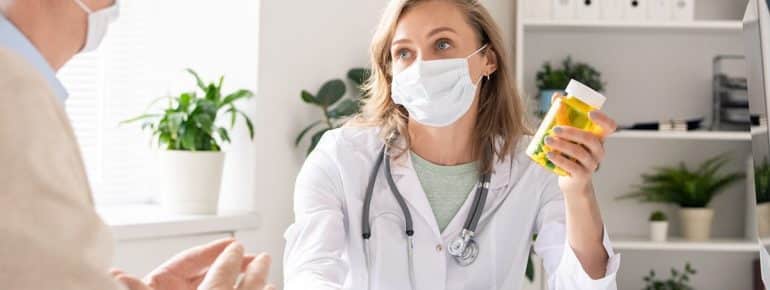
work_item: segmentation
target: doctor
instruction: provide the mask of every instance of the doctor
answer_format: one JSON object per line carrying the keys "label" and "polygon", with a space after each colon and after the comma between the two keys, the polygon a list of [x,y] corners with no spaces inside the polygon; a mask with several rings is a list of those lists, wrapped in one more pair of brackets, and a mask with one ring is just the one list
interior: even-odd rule
{"label": "doctor", "polygon": [[299,173],[295,187],[295,222],[287,229],[284,267],[285,289],[517,289],[521,286],[533,234],[538,234],[533,249],[543,258],[549,289],[617,289],[615,279],[621,256],[613,252],[600,213],[591,179],[604,155],[603,138],[615,130],[615,121],[599,111],[592,112],[590,117],[604,129],[603,137],[565,126],[548,143],[562,154],[549,157],[554,163],[570,172],[570,177],[559,177],[533,163],[523,152],[531,137],[525,122],[525,110],[511,80],[500,32],[485,8],[476,0],[391,0],[371,43],[372,75],[366,88],[370,96],[361,114],[344,127],[326,133]]}

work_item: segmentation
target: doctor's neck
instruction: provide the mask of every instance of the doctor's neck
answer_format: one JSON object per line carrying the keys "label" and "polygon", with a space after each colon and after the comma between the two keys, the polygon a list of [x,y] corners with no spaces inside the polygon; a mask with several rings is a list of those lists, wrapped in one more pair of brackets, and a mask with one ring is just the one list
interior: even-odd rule
{"label": "doctor's neck", "polygon": [[407,125],[410,142],[411,150],[422,158],[435,164],[440,165],[457,165],[475,161],[479,158],[473,151],[473,142],[474,138],[473,134],[476,123],[478,106],[478,96],[467,113],[454,123],[445,127],[431,127],[423,125],[410,118]]}
{"label": "doctor's neck", "polygon": [[35,1],[17,0],[12,2],[0,12],[12,23],[16,26],[41,54],[52,68],[56,72],[75,55],[79,52],[85,40],[87,17],[83,11],[72,1]]}

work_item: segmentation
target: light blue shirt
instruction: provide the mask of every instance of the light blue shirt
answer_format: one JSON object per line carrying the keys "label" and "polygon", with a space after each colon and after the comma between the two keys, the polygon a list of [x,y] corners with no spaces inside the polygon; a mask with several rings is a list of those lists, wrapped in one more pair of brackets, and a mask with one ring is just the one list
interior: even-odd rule
{"label": "light blue shirt", "polygon": [[63,85],[56,76],[56,73],[40,52],[34,46],[24,34],[20,32],[16,26],[12,23],[0,12],[0,47],[6,48],[22,57],[28,62],[45,78],[55,94],[63,104],[68,95],[66,90]]}

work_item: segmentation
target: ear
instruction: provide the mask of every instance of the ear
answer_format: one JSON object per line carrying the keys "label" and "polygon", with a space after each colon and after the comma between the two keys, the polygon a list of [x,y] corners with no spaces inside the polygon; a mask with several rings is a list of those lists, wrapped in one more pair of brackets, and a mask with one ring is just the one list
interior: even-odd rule
{"label": "ear", "polygon": [[483,55],[485,60],[484,67],[484,71],[486,75],[492,75],[497,69],[498,65],[498,61],[496,52],[490,47],[486,49],[485,50]]}

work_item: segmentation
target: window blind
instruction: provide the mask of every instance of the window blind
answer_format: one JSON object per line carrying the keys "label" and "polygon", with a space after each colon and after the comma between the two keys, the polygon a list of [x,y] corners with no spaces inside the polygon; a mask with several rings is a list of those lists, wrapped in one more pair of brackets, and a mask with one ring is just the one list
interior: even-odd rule
{"label": "window blind", "polygon": [[[121,17],[111,26],[103,43],[97,51],[78,55],[61,69],[58,75],[70,94],[65,105],[81,148],[92,189],[97,203],[103,204],[153,201],[156,194],[155,190],[158,174],[152,161],[155,152],[150,148],[149,132],[142,132],[139,124],[119,125],[120,121],[142,114],[150,102],[157,98],[195,89],[194,82],[183,70],[188,67],[197,69],[204,78],[212,80],[220,75],[235,75],[249,81],[237,83],[241,87],[253,90],[256,85],[257,4],[251,0],[228,1],[198,0],[133,0],[121,2]],[[243,45],[243,48],[223,57],[220,44]]]}

